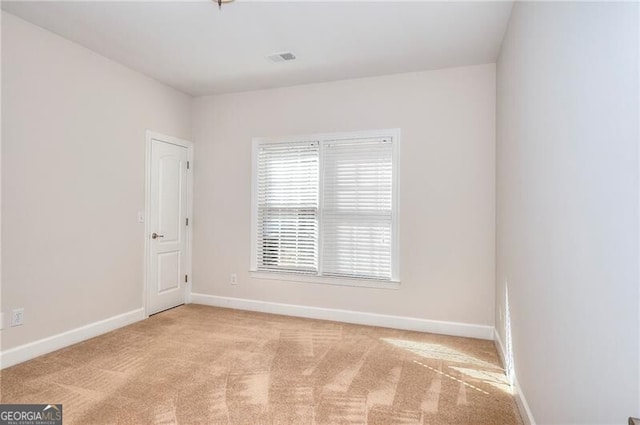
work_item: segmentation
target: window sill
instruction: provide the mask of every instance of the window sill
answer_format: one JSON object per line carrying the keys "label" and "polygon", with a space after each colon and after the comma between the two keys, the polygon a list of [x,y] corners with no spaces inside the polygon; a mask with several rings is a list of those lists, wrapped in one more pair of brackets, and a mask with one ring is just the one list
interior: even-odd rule
{"label": "window sill", "polygon": [[363,287],[379,289],[400,289],[400,281],[393,281],[366,279],[349,278],[341,277],[329,277],[282,273],[255,271],[250,271],[250,277],[258,279],[290,281],[305,283],[310,283],[344,286]]}

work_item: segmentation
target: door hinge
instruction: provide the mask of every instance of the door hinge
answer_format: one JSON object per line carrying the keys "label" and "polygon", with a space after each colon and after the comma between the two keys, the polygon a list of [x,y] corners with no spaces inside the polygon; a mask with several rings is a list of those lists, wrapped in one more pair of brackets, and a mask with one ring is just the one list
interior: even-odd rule
{"label": "door hinge", "polygon": [[186,226],[189,226],[189,218],[186,218]]}
{"label": "door hinge", "polygon": [[188,276],[189,275],[185,274],[185,282],[188,282]]}
{"label": "door hinge", "polygon": [[190,161],[187,161],[187,169],[190,169]]}

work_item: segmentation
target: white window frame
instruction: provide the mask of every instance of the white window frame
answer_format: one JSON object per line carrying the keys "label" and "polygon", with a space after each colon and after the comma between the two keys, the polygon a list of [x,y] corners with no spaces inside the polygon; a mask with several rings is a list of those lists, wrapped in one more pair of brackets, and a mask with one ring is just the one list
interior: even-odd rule
{"label": "white window frame", "polygon": [[[399,180],[400,148],[400,129],[383,129],[379,130],[333,133],[326,133],[277,137],[253,137],[252,142],[252,181],[251,204],[251,254],[250,275],[255,278],[264,279],[351,286],[390,289],[398,289],[400,285],[399,255],[400,245],[399,231],[400,199],[399,192],[400,184]],[[320,202],[318,256],[318,275],[308,275],[275,271],[258,271],[257,264],[257,197],[258,147],[263,144],[284,143],[307,141],[318,141],[320,148],[320,158],[322,158],[322,151],[324,143],[347,140],[384,137],[392,139],[393,150],[392,155],[393,168],[392,175],[392,244],[391,255],[392,267],[390,280],[322,276],[322,202],[324,165],[321,159],[320,164],[320,172],[319,190]]]}

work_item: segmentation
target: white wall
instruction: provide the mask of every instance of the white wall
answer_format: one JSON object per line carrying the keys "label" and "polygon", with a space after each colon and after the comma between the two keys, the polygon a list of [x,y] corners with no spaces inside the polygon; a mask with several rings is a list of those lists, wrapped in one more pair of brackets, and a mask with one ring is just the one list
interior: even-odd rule
{"label": "white wall", "polygon": [[[335,82],[199,98],[194,101],[195,177],[194,250],[194,292],[212,295],[493,326],[494,317],[494,277],[495,65],[477,66]],[[250,278],[251,137],[363,130],[397,127],[402,130],[400,164],[400,263],[401,290],[337,286]],[[238,273],[238,285],[232,286],[229,282],[230,273]]]}
{"label": "white wall", "polygon": [[497,67],[497,327],[504,342],[510,337],[505,331],[505,294],[508,287],[515,374],[537,424],[625,424],[627,416],[640,414],[638,320],[638,3],[592,3],[516,2]]}
{"label": "white wall", "polygon": [[[2,119],[1,120],[2,112],[2,102],[0,101],[0,310],[2,306],[2,232],[2,183]],[[1,58],[2,52],[2,24],[4,19],[2,13],[0,13],[0,99],[2,98],[2,73]],[[1,330],[4,324],[4,314],[0,312],[0,328]],[[2,349],[2,339],[3,331],[0,330],[0,352]]]}
{"label": "white wall", "polygon": [[144,225],[137,223],[137,212],[144,209],[145,129],[189,139],[191,98],[75,44],[3,12],[2,23],[2,307],[5,312],[17,307],[25,307],[25,326],[4,329],[2,343],[3,350],[142,307],[142,289]]}

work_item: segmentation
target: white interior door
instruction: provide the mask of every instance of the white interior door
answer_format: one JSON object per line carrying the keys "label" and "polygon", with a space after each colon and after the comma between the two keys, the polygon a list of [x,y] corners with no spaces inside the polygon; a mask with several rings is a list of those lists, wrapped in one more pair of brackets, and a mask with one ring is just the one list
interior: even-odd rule
{"label": "white interior door", "polygon": [[147,313],[152,314],[184,303],[186,294],[188,254],[187,245],[187,227],[188,193],[187,179],[188,165],[188,149],[189,148],[152,137],[150,161],[147,235],[149,244],[148,271],[148,296]]}

